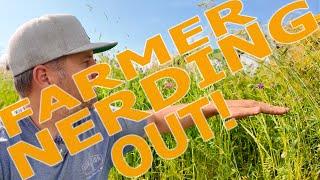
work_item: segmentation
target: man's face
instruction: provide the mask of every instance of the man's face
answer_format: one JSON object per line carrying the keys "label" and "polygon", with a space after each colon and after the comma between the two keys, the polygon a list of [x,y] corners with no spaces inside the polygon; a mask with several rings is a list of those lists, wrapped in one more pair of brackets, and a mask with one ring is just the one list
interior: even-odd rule
{"label": "man's face", "polygon": [[[71,76],[91,66],[96,64],[94,59],[93,56],[93,51],[88,51],[80,53],[76,54],[67,56],[63,64],[63,73],[64,75],[60,77],[59,78],[57,85],[71,95],[82,102],[82,106],[79,108],[87,107],[92,108],[92,104],[97,100],[95,99],[86,103],[83,102],[80,94],[75,83],[74,82]],[[93,76],[89,78],[95,78],[94,74]]]}

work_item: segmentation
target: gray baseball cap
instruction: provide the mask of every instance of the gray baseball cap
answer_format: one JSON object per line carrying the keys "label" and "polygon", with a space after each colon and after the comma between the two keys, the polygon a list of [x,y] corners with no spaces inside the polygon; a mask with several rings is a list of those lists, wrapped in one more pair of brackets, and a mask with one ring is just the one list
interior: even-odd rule
{"label": "gray baseball cap", "polygon": [[15,33],[14,33],[9,41],[9,45],[6,53],[3,57],[12,72],[14,76],[16,76],[40,64],[43,64],[62,56],[74,54],[89,50],[93,50],[94,53],[102,52],[110,49],[117,45],[117,42],[90,43],[90,40],[85,30],[77,18],[71,15],[63,14],[54,14],[52,15],[47,15],[36,18],[29,21],[20,26]]}

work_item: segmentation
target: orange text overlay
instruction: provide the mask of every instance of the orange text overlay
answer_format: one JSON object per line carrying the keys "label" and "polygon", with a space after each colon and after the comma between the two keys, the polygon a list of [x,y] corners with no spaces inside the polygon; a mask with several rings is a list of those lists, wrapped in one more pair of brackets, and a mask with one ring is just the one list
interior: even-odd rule
{"label": "orange text overlay", "polygon": [[[241,0],[230,0],[205,11],[204,15],[209,24],[230,71],[234,74],[243,68],[237,52],[239,50],[259,59],[265,58],[273,53],[255,17],[242,14],[243,4]],[[190,115],[199,131],[204,141],[214,138],[214,134],[210,128],[201,110],[211,102],[215,105],[222,118],[227,119],[230,115],[221,91],[214,91],[207,97],[203,97],[192,103],[165,117],[167,123],[177,143],[176,147],[172,149],[166,147],[155,124],[148,124],[145,128],[146,134],[159,156],[165,159],[173,159],[183,154],[188,146],[187,137],[182,128],[179,119]],[[207,36],[203,35],[203,28],[200,23],[200,16],[195,16],[167,30],[179,54],[188,54],[185,58],[186,63],[195,63],[202,78],[198,85],[200,89],[206,88],[225,78],[226,74],[224,70],[218,71],[212,66],[208,55],[214,51]],[[191,81],[188,73],[183,69],[176,67],[170,67],[155,72],[140,80],[140,84],[154,111],[157,112],[178,102],[188,93]],[[284,23],[284,19],[293,12],[299,10],[309,10],[308,4],[303,0],[297,0],[279,9],[271,18],[268,25],[270,35],[278,44],[285,44],[294,43],[303,39],[310,35],[318,29],[317,21],[314,15],[309,11],[295,19],[290,20],[288,25],[294,30],[289,32]],[[135,135],[127,135],[118,140],[112,148],[112,158],[115,166],[122,175],[129,177],[137,177],[148,171],[152,163],[152,153],[145,139]],[[26,157],[35,159],[49,166],[53,166],[61,162],[62,158],[50,134],[48,129],[44,129],[36,134],[41,148],[36,147],[21,141],[13,145],[7,149],[23,180],[31,177],[35,174]],[[150,113],[133,108],[136,98],[131,91],[124,90],[115,93],[95,103],[94,106],[98,113],[107,133],[111,136],[123,130],[117,119],[123,117],[133,121],[140,121],[149,117]],[[150,63],[153,53],[156,57],[160,65],[171,63],[172,59],[162,36],[158,34],[146,40],[143,56],[129,49],[117,54],[117,59],[126,80],[131,81],[139,76],[134,65],[144,66]],[[71,155],[75,155],[102,141],[102,136],[98,133],[82,141],[78,140],[79,135],[93,128],[94,124],[92,120],[87,121],[80,126],[73,127],[73,124],[90,115],[89,109],[85,108],[65,118],[55,124]],[[113,89],[123,84],[123,81],[108,78],[111,70],[109,64],[96,64],[72,76],[85,103],[96,97],[95,87]],[[80,105],[80,101],[61,89],[56,84],[42,90],[41,97],[41,105],[39,115],[39,123],[50,121],[53,112],[62,108],[72,109]],[[30,103],[28,97],[1,110],[0,117],[10,138],[19,135],[21,131],[18,122],[24,118],[33,115],[33,110],[27,107]],[[122,154],[122,148],[132,144],[138,151],[141,157],[140,165],[136,167],[129,166]],[[165,78],[172,79],[176,85],[175,91],[170,97],[164,98],[156,83]],[[250,40],[243,39],[230,33],[227,24],[236,24],[242,26],[249,36]],[[237,126],[235,120],[225,121],[225,126],[228,130]],[[112,111],[110,105],[116,102],[121,102],[121,108]],[[95,79],[89,80],[88,76],[92,74],[99,74]],[[12,112],[24,107],[23,111],[15,114]],[[230,11],[227,15],[221,15],[224,10]],[[192,37],[198,37],[195,41],[189,42]]]}

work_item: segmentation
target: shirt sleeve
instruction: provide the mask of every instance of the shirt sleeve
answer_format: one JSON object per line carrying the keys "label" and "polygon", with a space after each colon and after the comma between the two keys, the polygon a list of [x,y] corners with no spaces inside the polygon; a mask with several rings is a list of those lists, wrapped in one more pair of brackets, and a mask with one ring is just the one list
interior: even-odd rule
{"label": "shirt sleeve", "polygon": [[[122,137],[126,135],[132,134],[137,135],[143,137],[145,136],[145,133],[144,128],[147,124],[147,120],[145,119],[141,121],[138,122],[123,118],[118,118],[119,123],[121,124],[122,130],[122,131],[114,135],[114,142],[115,142]],[[119,107],[112,106],[110,107],[114,110],[117,110],[118,108]]]}
{"label": "shirt sleeve", "polygon": [[[131,119],[122,118],[118,118],[118,122],[119,122],[122,128],[122,130],[114,135],[110,136],[104,128],[103,124],[102,123],[99,119],[98,113],[94,110],[93,112],[92,110],[92,115],[91,119],[93,120],[96,125],[97,130],[100,131],[107,143],[107,152],[111,153],[111,150],[114,144],[121,138],[127,135],[134,134],[132,135],[137,135],[144,138],[145,134],[144,128],[147,124],[147,119],[144,119],[138,122],[130,120]],[[124,149],[123,153],[127,153],[133,150],[134,148],[135,147],[129,145],[124,148]],[[113,111],[117,110],[118,108],[113,106],[109,106],[111,107]]]}
{"label": "shirt sleeve", "polygon": [[[142,137],[146,136],[145,135],[144,127],[147,125],[147,120],[145,119],[141,121],[137,122],[132,121],[127,119],[121,118],[119,118],[119,123],[120,123],[122,127],[122,131],[114,135],[113,144],[119,139],[127,135],[133,134]],[[129,145],[124,148],[124,154],[129,152],[133,150],[134,148],[133,146]]]}

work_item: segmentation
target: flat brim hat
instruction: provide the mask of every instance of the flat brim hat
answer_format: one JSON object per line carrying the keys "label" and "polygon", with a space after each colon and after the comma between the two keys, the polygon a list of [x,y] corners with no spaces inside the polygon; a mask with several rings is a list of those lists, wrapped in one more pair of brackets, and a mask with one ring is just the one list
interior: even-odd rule
{"label": "flat brim hat", "polygon": [[90,50],[94,53],[98,53],[106,51],[116,46],[118,42],[107,42],[91,43],[89,38],[85,30],[78,19],[72,15],[64,14],[54,14],[52,15],[47,15],[36,18],[29,21],[20,26],[10,39],[8,48],[6,54],[2,57],[10,68],[14,76],[16,76],[38,65],[46,63],[63,56],[70,55]]}

